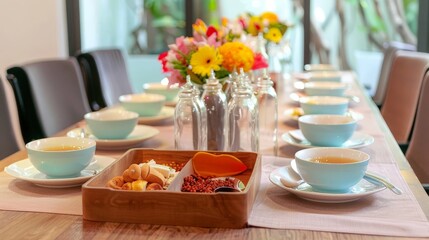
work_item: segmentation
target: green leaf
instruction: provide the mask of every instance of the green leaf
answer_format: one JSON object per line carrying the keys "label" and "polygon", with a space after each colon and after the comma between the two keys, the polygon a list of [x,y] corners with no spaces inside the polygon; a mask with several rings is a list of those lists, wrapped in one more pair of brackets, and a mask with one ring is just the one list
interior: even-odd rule
{"label": "green leaf", "polygon": [[215,74],[216,78],[221,79],[222,79],[229,76],[230,72],[223,68],[219,69],[221,70],[215,71]]}
{"label": "green leaf", "polygon": [[178,25],[178,21],[177,21],[170,16],[165,16],[158,18],[154,20],[153,21],[153,27],[177,27]]}

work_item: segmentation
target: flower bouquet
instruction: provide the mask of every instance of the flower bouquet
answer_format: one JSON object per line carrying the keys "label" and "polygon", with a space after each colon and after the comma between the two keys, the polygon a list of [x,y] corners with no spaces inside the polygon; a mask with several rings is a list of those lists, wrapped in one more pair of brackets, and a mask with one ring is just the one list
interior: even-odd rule
{"label": "flower bouquet", "polygon": [[280,42],[290,26],[285,23],[281,22],[276,14],[272,12],[265,12],[260,15],[253,15],[249,13],[244,14],[238,17],[238,21],[241,25],[244,31],[249,34],[253,36],[257,36],[258,34],[262,34],[265,39],[270,42],[276,43]]}
{"label": "flower bouquet", "polygon": [[192,82],[199,85],[204,85],[212,70],[214,70],[217,79],[224,79],[235,70],[237,71],[242,68],[246,72],[262,68],[266,68],[268,65],[265,59],[261,57],[250,43],[242,40],[240,31],[236,31],[228,25],[226,21],[222,21],[222,26],[218,28],[214,26],[207,26],[203,21],[198,19],[193,26],[193,37],[186,37],[182,36],[176,39],[176,43],[169,45],[169,51],[160,54],[158,58],[162,65],[163,72],[170,74],[169,79],[171,84],[177,83],[181,84],[185,83],[186,76],[189,75]]}

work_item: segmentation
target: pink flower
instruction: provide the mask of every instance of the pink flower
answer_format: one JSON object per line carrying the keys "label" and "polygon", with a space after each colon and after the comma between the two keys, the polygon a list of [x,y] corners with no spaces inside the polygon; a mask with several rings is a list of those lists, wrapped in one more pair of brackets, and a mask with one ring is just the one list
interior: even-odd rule
{"label": "pink flower", "polygon": [[202,38],[198,41],[195,42],[196,46],[199,47],[208,45],[216,48],[221,46],[222,44],[221,42],[217,40],[217,38],[215,34],[210,35],[212,36],[206,38]]}
{"label": "pink flower", "polygon": [[268,63],[264,57],[263,58],[262,54],[258,53],[256,55],[255,53],[254,63],[252,67],[252,70],[255,70],[263,68],[268,68]]}
{"label": "pink flower", "polygon": [[179,57],[181,56],[174,51],[170,50],[165,58],[167,62],[166,65],[166,69],[167,67],[170,71],[175,68],[174,67],[173,63],[176,61],[178,61],[178,55]]}
{"label": "pink flower", "polygon": [[179,71],[174,69],[174,70],[171,71],[171,74],[169,78],[169,85],[172,85],[178,83],[180,85],[184,84],[186,82],[184,77],[181,75]]}

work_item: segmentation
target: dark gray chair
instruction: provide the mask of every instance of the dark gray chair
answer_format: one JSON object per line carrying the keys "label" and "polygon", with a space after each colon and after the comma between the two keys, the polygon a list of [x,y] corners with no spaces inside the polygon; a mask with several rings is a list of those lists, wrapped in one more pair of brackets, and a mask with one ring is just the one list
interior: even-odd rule
{"label": "dark gray chair", "polygon": [[120,49],[104,49],[91,51],[78,54],[77,56],[83,75],[89,102],[92,110],[98,110],[107,106],[111,106],[119,103],[119,96],[132,93],[132,89],[123,55]]}
{"label": "dark gray chair", "polygon": [[[13,88],[17,102],[23,102],[18,105],[18,109],[21,127],[26,142],[43,137],[51,136],[62,130],[83,119],[84,114],[91,111],[88,103],[81,72],[78,64],[75,58],[68,58],[34,62],[10,68],[7,71],[9,80]],[[31,130],[32,135],[28,136],[23,129]]]}
{"label": "dark gray chair", "polygon": [[13,94],[10,88],[9,83],[0,78],[0,109],[3,111],[0,115],[0,160],[24,148],[24,144],[19,127],[18,117],[16,113],[16,109],[15,101],[13,98]]}

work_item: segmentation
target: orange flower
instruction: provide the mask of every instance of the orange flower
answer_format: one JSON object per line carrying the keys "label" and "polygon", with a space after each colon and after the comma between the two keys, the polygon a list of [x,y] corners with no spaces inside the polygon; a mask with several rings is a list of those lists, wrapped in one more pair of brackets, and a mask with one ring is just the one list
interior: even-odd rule
{"label": "orange flower", "polygon": [[226,27],[224,26],[228,26],[227,25],[229,22],[228,18],[224,17],[223,16],[221,20],[222,26]]}
{"label": "orange flower", "polygon": [[237,70],[241,68],[246,72],[252,68],[254,61],[254,55],[252,50],[244,44],[240,42],[228,42],[224,44],[219,48],[219,52],[223,57],[223,61],[222,66],[230,72]]}
{"label": "orange flower", "polygon": [[262,20],[268,20],[269,24],[271,24],[279,22],[278,16],[275,13],[271,12],[264,12],[261,16]]}

